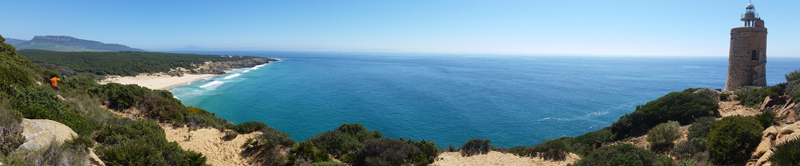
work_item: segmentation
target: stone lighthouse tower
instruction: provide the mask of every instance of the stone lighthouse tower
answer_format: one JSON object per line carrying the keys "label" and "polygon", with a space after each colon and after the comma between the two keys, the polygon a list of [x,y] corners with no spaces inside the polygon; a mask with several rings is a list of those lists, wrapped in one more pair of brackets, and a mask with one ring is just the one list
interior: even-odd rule
{"label": "stone lighthouse tower", "polygon": [[764,22],[755,11],[754,5],[751,3],[746,6],[746,11],[742,16],[741,21],[745,22],[743,27],[736,27],[731,29],[731,36],[729,54],[728,74],[725,86],[725,90],[733,91],[745,86],[766,86],[765,71],[766,59],[766,46],[767,29],[764,25]]}

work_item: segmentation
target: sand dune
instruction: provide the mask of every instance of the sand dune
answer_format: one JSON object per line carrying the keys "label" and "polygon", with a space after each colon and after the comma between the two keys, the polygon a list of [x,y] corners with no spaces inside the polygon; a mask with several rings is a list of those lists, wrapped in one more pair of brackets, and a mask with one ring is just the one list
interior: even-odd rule
{"label": "sand dune", "polygon": [[248,134],[239,134],[234,140],[226,141],[220,139],[225,135],[217,129],[211,128],[203,128],[191,131],[186,127],[173,128],[170,124],[161,124],[161,126],[165,131],[167,140],[176,142],[184,149],[202,153],[207,159],[207,163],[215,166],[232,165],[253,165],[248,163],[246,158],[243,158],[240,154],[245,149],[241,146],[246,142],[247,138],[252,138],[262,133],[260,132],[255,132]]}
{"label": "sand dune", "polygon": [[534,158],[528,157],[522,157],[509,153],[503,153],[494,151],[490,151],[488,154],[476,155],[468,157],[464,157],[458,152],[445,152],[441,154],[433,164],[435,166],[563,166],[580,160],[580,158],[577,154],[570,153],[564,161],[550,161],[535,157]]}

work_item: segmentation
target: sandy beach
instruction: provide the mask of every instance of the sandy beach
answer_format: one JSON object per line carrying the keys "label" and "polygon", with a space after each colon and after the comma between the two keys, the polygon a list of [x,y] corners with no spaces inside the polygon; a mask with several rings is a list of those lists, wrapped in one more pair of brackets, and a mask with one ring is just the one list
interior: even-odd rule
{"label": "sandy beach", "polygon": [[174,77],[164,74],[141,74],[134,77],[130,76],[109,76],[105,79],[99,82],[101,84],[111,83],[130,84],[135,84],[152,89],[157,89],[166,90],[173,87],[185,84],[190,82],[199,80],[205,78],[216,76],[218,75],[213,74],[185,74],[179,77]]}

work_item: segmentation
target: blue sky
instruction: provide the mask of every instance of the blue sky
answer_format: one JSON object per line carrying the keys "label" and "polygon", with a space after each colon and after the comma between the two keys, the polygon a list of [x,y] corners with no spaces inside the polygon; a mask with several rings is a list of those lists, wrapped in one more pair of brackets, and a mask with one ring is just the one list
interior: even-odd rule
{"label": "blue sky", "polygon": [[[84,39],[123,44],[133,47],[157,51],[173,50],[189,46],[231,50],[351,51],[360,52],[417,52],[503,54],[646,55],[727,56],[730,37],[730,28],[744,25],[739,19],[748,0],[658,1],[598,1],[594,0],[524,1],[507,0],[497,1],[446,0],[360,1],[305,0],[285,1],[106,1],[81,0],[77,1],[38,1],[2,1],[0,34],[8,38],[29,39],[36,35],[66,35]],[[753,2],[769,30],[767,55],[800,57],[800,1],[768,1],[758,0]]]}

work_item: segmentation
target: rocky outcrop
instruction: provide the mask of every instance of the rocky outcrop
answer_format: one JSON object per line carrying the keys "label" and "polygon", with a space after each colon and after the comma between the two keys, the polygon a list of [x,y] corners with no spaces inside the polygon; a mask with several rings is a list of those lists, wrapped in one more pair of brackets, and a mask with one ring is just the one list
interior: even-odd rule
{"label": "rocky outcrop", "polygon": [[[17,148],[17,151],[29,151],[38,150],[46,147],[55,142],[62,143],[73,138],[79,136],[71,128],[61,123],[55,121],[44,119],[23,119],[22,123],[23,131],[22,135],[26,138],[25,142]],[[90,151],[89,156],[90,156],[89,161],[91,165],[99,165],[104,166],[104,164],[94,153]]]}
{"label": "rocky outcrop", "polygon": [[773,126],[768,128],[763,131],[762,140],[756,149],[751,155],[751,159],[757,160],[758,161],[748,163],[747,166],[753,166],[772,165],[768,160],[770,156],[772,156],[774,146],[784,143],[794,138],[800,137],[800,123],[793,123],[788,125],[778,126]]}

